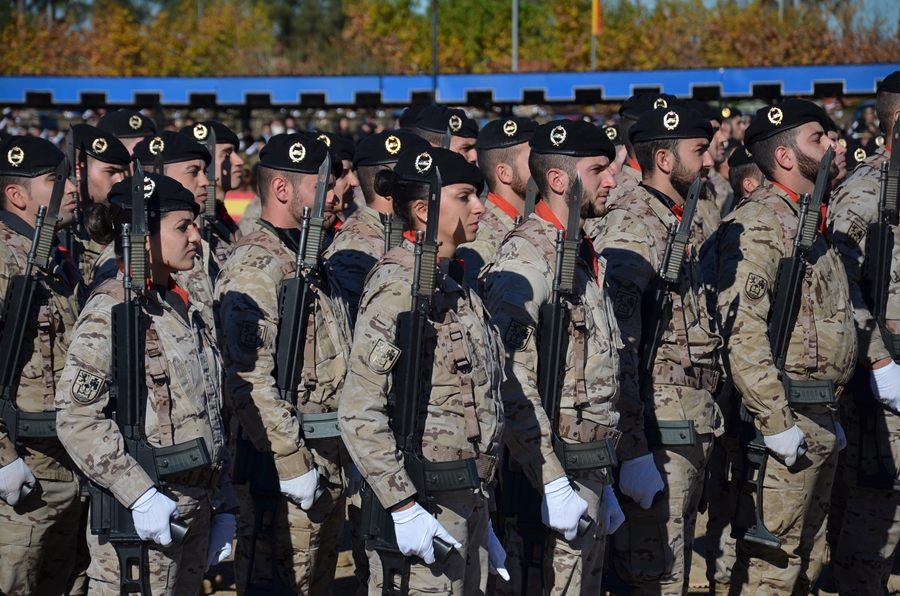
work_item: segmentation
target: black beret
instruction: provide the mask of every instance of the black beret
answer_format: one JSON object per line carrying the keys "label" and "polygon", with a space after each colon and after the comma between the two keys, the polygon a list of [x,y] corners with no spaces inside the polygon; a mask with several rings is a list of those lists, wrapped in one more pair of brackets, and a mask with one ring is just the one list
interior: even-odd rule
{"label": "black beret", "polygon": [[96,127],[85,124],[77,124],[72,126],[75,147],[83,151],[88,155],[102,162],[124,166],[131,165],[131,156],[122,142],[111,133]]}
{"label": "black beret", "polygon": [[747,164],[755,164],[755,160],[753,159],[752,155],[745,145],[739,144],[728,158],[727,162],[730,167],[734,167]]}
{"label": "black beret", "polygon": [[396,163],[402,153],[410,149],[419,148],[426,149],[432,146],[421,137],[410,132],[402,130],[387,130],[371,135],[362,140],[357,147],[354,155],[353,168],[391,164]]}
{"label": "black beret", "polygon": [[398,119],[399,125],[401,129],[408,129],[415,126],[415,121],[421,112],[428,106],[423,104],[413,105],[406,108],[402,111]]}
{"label": "black beret", "polygon": [[309,137],[323,142],[328,146],[334,156],[341,160],[353,161],[356,148],[353,142],[334,133],[326,132],[316,130],[303,133]]}
{"label": "black beret", "polygon": [[445,133],[449,127],[452,136],[468,138],[478,138],[478,126],[474,119],[468,117],[462,109],[453,109],[441,106],[428,106],[420,112],[414,123],[414,127],[437,133]]}
{"label": "black beret", "polygon": [[215,132],[217,144],[230,144],[234,146],[235,150],[239,149],[240,141],[236,134],[228,127],[220,122],[211,120],[207,120],[195,124],[191,126],[185,126],[179,132],[188,136],[201,143],[205,142],[208,137],[210,128]]}
{"label": "black beret", "polygon": [[645,112],[631,128],[628,133],[632,145],[656,140],[702,138],[710,140],[714,132],[709,120],[696,110],[678,106],[668,108],[661,108]]}
{"label": "black beret", "polygon": [[160,150],[163,154],[163,163],[168,164],[201,159],[208,165],[212,158],[208,149],[186,134],[170,131],[163,131],[155,136],[147,137],[138,143],[134,148],[134,154],[145,167],[152,166]]}
{"label": "black beret", "polygon": [[720,109],[715,108],[706,102],[692,99],[684,102],[685,107],[693,109],[697,111],[705,118],[709,120],[715,120],[721,124],[723,120],[723,117]]}
{"label": "black beret", "polygon": [[889,75],[878,84],[877,89],[877,93],[883,92],[900,94],[900,71],[895,71]]}
{"label": "black beret", "polygon": [[476,144],[476,150],[486,150],[504,148],[528,142],[537,128],[537,123],[527,117],[511,117],[492,121],[485,125],[478,133]]}
{"label": "black beret", "polygon": [[64,158],[63,152],[51,142],[40,137],[22,136],[10,136],[0,140],[0,175],[33,178],[55,171]]}
{"label": "black beret", "polygon": [[754,143],[771,137],[781,132],[795,128],[809,122],[817,122],[821,124],[824,130],[828,130],[828,117],[823,109],[813,102],[800,99],[789,99],[774,106],[760,108],[756,113],[756,117],[746,130],[744,141],[747,146],[752,148]]}
{"label": "black beret", "polygon": [[665,108],[683,105],[683,102],[671,94],[655,93],[645,93],[634,95],[627,99],[620,108],[619,113],[622,116],[636,121],[644,112],[659,108]]}
{"label": "black beret", "polygon": [[607,125],[605,124],[601,126],[601,129],[613,143],[615,146],[624,145],[624,141],[621,136],[618,127],[614,125]]}
{"label": "black beret", "polygon": [[535,132],[530,142],[532,152],[544,154],[558,154],[579,157],[606,156],[612,162],[616,156],[616,149],[606,133],[596,126],[581,120],[568,120],[563,119],[549,122],[539,126]]}
{"label": "black beret", "polygon": [[[144,176],[145,202],[147,211],[151,213],[167,213],[173,211],[189,210],[193,212],[194,216],[198,215],[200,207],[196,201],[193,193],[184,188],[181,183],[171,178],[160,174],[147,172]],[[113,185],[108,197],[109,201],[126,210],[132,209],[132,176]]]}
{"label": "black beret", "polygon": [[741,110],[739,108],[731,106],[723,106],[720,110],[721,115],[723,119],[729,119],[734,117],[738,117],[743,115]]}
{"label": "black beret", "polygon": [[336,178],[340,177],[343,171],[342,161],[336,157],[323,142],[307,136],[303,133],[282,133],[271,137],[259,155],[259,165],[276,170],[310,174],[318,174],[319,167],[325,161],[326,155],[332,154],[332,172]]}
{"label": "black beret", "polygon": [[464,183],[471,184],[476,187],[476,192],[480,194],[484,186],[484,178],[480,169],[475,165],[467,161],[463,156],[456,152],[441,148],[430,147],[422,151],[404,151],[393,171],[395,176],[407,180],[429,182],[434,178],[436,168],[440,170],[442,186]]}
{"label": "black beret", "polygon": [[131,138],[144,137],[149,135],[156,134],[156,127],[153,121],[138,112],[123,109],[116,111],[108,112],[101,118],[97,124],[97,128],[110,133],[118,138]]}

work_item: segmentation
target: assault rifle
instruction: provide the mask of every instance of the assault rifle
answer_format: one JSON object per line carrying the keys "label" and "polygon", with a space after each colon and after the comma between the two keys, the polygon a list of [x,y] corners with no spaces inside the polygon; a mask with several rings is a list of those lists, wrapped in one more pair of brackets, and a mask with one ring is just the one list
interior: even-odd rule
{"label": "assault rifle", "polygon": [[394,226],[393,213],[383,213],[379,215],[384,229],[384,252],[385,254],[402,242],[402,229],[398,226]]}
{"label": "assault rifle", "polygon": [[[47,438],[56,437],[56,412],[42,412],[36,413],[20,411],[16,405],[16,396],[22,369],[23,356],[31,355],[23,349],[26,330],[35,320],[32,306],[38,279],[33,274],[34,268],[44,269],[48,267],[62,198],[65,189],[68,160],[64,158],[56,170],[49,208],[40,205],[35,224],[35,229],[25,271],[12,279],[8,288],[0,322],[0,419],[5,423],[10,441],[18,448],[22,447],[20,438]],[[24,501],[32,492],[34,487],[26,484],[21,488],[19,502]]]}
{"label": "assault rifle", "polygon": [[524,211],[523,215],[516,217],[515,226],[517,227],[534,212],[537,198],[538,190],[537,185],[533,178],[530,176],[526,188],[526,193]]}
{"label": "assault rifle", "polygon": [[[136,161],[132,185],[132,223],[122,225],[124,302],[114,305],[111,310],[113,342],[112,381],[109,387],[109,396],[116,424],[123,437],[126,451],[141,467],[157,487],[165,477],[210,465],[211,459],[204,440],[200,438],[167,447],[153,447],[148,443],[144,428],[148,398],[145,365],[144,328],[142,312],[143,294],[148,269],[145,242],[147,231],[145,200],[153,189],[145,186],[144,174],[140,163]],[[136,533],[131,510],[116,499],[111,492],[92,483],[88,488],[91,496],[90,527],[92,534],[105,537],[115,549],[119,560],[121,594],[151,594],[145,577],[146,545]],[[177,520],[169,520],[172,540],[179,545],[183,540],[189,528]]]}
{"label": "assault rifle", "polygon": [[[832,380],[794,381],[784,372],[790,340],[798,317],[802,291],[801,285],[806,271],[806,256],[812,248],[819,232],[822,204],[829,185],[829,176],[834,154],[830,147],[820,162],[813,195],[805,194],[799,197],[799,218],[791,256],[782,258],[778,266],[768,322],[768,333],[774,366],[778,369],[789,405],[831,403],[834,399],[834,389]],[[768,453],[762,433],[755,426],[753,417],[742,404],[741,409],[742,428],[740,440],[745,456],[743,487],[738,499],[732,533],[732,537],[772,548],[780,548],[781,541],[766,528],[763,515],[763,489]],[[742,526],[740,515],[753,501],[755,496],[755,521]],[[797,461],[808,451],[804,441],[797,449]]]}
{"label": "assault rifle", "polygon": [[[432,310],[432,301],[437,279],[438,232],[441,186],[440,173],[436,167],[429,191],[426,232],[417,232],[414,251],[415,259],[412,286],[412,308],[398,316],[396,337],[400,355],[394,370],[392,392],[388,400],[390,423],[397,447],[403,455],[404,467],[417,493],[417,501],[428,510],[434,493],[477,488],[481,484],[474,458],[445,462],[429,462],[423,458],[419,430],[417,426],[420,402],[422,398],[423,346],[425,342],[425,328]],[[398,549],[392,517],[380,503],[369,485],[364,482],[361,487],[362,507],[361,533],[368,539],[373,539],[383,567],[383,595],[405,596],[408,591],[410,560]],[[435,560],[444,563],[453,551],[452,545],[435,536],[433,543]]]}
{"label": "assault rifle", "polygon": [[[74,195],[75,201],[75,209],[72,225],[68,227],[61,232],[63,245],[73,259],[77,259],[75,252],[75,237],[76,231],[81,224],[80,205],[81,200],[89,200],[88,196],[83,196],[81,185],[79,181],[77,172],[79,163],[76,160],[76,151],[74,139],[74,131],[70,128],[66,137],[66,154],[68,165],[68,179],[72,184],[76,190]],[[81,155],[82,163],[84,167],[83,177],[87,178],[86,153],[82,150]]]}
{"label": "assault rifle", "polygon": [[202,237],[208,243],[212,240],[213,228],[217,221],[216,184],[216,137],[215,130],[210,126],[208,129],[208,133],[203,143],[210,152],[211,159],[210,163],[207,167],[207,173],[208,183],[206,187],[206,201],[204,211],[202,218]]}
{"label": "assault rifle", "polygon": [[441,142],[441,148],[449,150],[451,143],[451,136],[452,138],[451,130],[448,126],[444,135]]}

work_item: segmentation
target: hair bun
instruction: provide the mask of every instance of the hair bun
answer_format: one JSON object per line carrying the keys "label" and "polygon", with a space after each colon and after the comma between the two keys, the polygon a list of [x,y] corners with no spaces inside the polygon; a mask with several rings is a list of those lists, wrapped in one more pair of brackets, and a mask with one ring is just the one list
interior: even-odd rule
{"label": "hair bun", "polygon": [[84,227],[92,240],[98,243],[105,245],[110,244],[115,238],[114,226],[109,206],[103,203],[92,203],[85,208],[83,218]]}
{"label": "hair bun", "polygon": [[390,196],[394,193],[392,189],[396,177],[394,171],[387,168],[377,171],[374,182],[374,189],[375,193],[381,196]]}

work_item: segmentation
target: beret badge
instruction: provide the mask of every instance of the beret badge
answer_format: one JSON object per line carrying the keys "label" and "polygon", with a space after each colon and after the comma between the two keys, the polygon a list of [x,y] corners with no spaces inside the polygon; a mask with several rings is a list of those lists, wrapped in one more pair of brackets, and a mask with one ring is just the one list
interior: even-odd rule
{"label": "beret badge", "polygon": [[144,177],[144,198],[149,199],[152,195],[156,187],[156,183],[150,177]]}
{"label": "beret badge", "polygon": [[323,142],[326,146],[330,147],[331,145],[331,140],[327,135],[323,134],[322,134],[317,137],[317,140]]}
{"label": "beret badge", "polygon": [[565,128],[561,125],[555,127],[550,134],[550,140],[553,145],[558,147],[562,145],[566,141],[567,133]]}
{"label": "beret badge", "polygon": [[103,153],[107,150],[108,146],[108,142],[103,138],[96,138],[92,143],[92,147],[93,151],[99,154]]}
{"label": "beret badge", "polygon": [[206,139],[208,135],[208,130],[206,126],[201,123],[199,123],[194,126],[193,131],[194,137],[198,140],[202,141]]}
{"label": "beret badge", "polygon": [[396,155],[401,149],[401,142],[399,138],[394,135],[390,135],[385,141],[384,145],[387,152],[392,155]]}
{"label": "beret badge", "polygon": [[17,167],[23,162],[25,155],[23,150],[19,147],[15,146],[8,151],[7,157],[9,162],[13,167]]}
{"label": "beret badge", "polygon": [[417,157],[414,164],[416,171],[420,174],[424,174],[428,172],[432,166],[433,160],[432,156],[428,153],[424,152]]}
{"label": "beret badge", "polygon": [[854,153],[854,157],[858,163],[859,162],[862,161],[867,157],[866,152],[862,147],[860,147],[856,149]]}
{"label": "beret badge", "polygon": [[781,109],[777,107],[772,107],[769,111],[767,117],[771,124],[777,126],[781,124],[783,120],[784,115]]}
{"label": "beret badge", "polygon": [[134,130],[138,130],[142,124],[142,120],[139,115],[135,114],[130,117],[128,122],[130,127]]}
{"label": "beret badge", "polygon": [[306,156],[306,148],[302,143],[298,142],[289,147],[288,155],[292,162],[298,163],[304,160]]}
{"label": "beret badge", "polygon": [[449,127],[452,132],[458,132],[461,130],[463,123],[461,118],[457,115],[452,115],[449,119],[448,123]]}
{"label": "beret badge", "polygon": [[152,155],[158,155],[163,152],[165,148],[165,144],[162,138],[158,136],[151,140],[148,147]]}
{"label": "beret badge", "polygon": [[666,129],[670,131],[674,130],[679,126],[680,119],[677,113],[673,111],[668,111],[665,115],[663,119],[663,124]]}
{"label": "beret badge", "polygon": [[513,137],[517,133],[518,127],[515,121],[511,120],[507,120],[503,125],[503,132],[509,137]]}
{"label": "beret badge", "polygon": [[668,108],[668,104],[666,100],[663,98],[659,98],[654,102],[653,107],[654,109],[663,108]]}

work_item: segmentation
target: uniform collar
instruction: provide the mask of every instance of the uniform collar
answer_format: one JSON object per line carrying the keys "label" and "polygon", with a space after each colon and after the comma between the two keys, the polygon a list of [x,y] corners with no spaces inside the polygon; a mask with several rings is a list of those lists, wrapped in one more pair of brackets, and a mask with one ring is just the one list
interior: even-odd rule
{"label": "uniform collar", "polygon": [[626,161],[626,165],[631,168],[638,172],[642,172],[642,170],[640,166],[636,160],[630,157],[628,157]]}
{"label": "uniform collar", "polygon": [[544,202],[545,201],[538,201],[535,207],[535,215],[554,225],[557,230],[566,231],[566,228],[561,224],[556,216]]}
{"label": "uniform collar", "polygon": [[495,193],[489,192],[486,200],[488,200],[504,212],[514,222],[520,215],[516,209],[507,201],[503,198]]}
{"label": "uniform collar", "polygon": [[676,217],[678,221],[681,221],[683,211],[683,207],[676,204],[674,200],[664,193],[648,185],[641,183],[640,186],[646,190],[651,195],[656,198]]}
{"label": "uniform collar", "polygon": [[29,224],[17,215],[9,211],[0,211],[0,221],[13,231],[31,240],[34,238],[34,227]]}
{"label": "uniform collar", "polygon": [[261,218],[258,221],[259,225],[277,237],[289,250],[295,254],[299,252],[299,247],[301,230],[296,228],[287,229],[283,228],[278,228]]}

